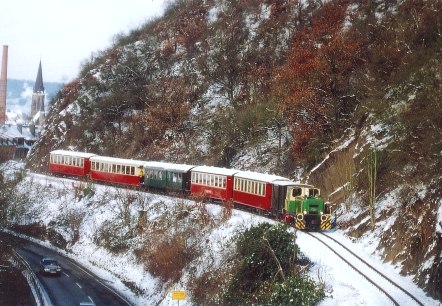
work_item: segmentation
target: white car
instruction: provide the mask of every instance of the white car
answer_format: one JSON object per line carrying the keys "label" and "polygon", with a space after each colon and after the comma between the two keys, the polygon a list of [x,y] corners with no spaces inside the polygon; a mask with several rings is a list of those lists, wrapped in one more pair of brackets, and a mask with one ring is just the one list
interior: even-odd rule
{"label": "white car", "polygon": [[39,271],[41,274],[52,275],[60,276],[61,274],[61,268],[57,261],[55,259],[49,258],[43,258],[40,262],[40,267]]}

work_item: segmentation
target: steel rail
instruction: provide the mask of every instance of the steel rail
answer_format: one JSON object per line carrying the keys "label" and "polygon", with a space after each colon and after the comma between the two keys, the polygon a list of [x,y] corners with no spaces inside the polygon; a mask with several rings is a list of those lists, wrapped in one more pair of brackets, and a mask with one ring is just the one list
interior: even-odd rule
{"label": "steel rail", "polygon": [[320,242],[334,253],[354,270],[366,279],[366,280],[377,288],[386,296],[392,301],[394,305],[398,306],[400,305],[388,292],[383,289],[370,278],[362,272],[351,263],[335,250],[325,242],[309,232],[304,232],[308,235],[314,238]]}
{"label": "steel rail", "polygon": [[340,242],[338,241],[334,238],[324,233],[320,232],[319,235],[321,235],[325,236],[333,241],[342,247],[351,254],[357,258],[362,262],[389,282],[407,295],[412,299],[418,304],[422,306],[424,306],[425,305],[414,296],[405,289],[392,280],[370,264],[352,251]]}

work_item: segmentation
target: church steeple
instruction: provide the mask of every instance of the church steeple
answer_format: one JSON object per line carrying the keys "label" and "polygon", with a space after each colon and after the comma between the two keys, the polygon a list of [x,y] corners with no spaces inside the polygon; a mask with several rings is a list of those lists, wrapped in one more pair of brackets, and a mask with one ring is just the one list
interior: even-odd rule
{"label": "church steeple", "polygon": [[36,81],[33,90],[34,93],[40,92],[44,92],[43,79],[42,74],[41,59],[39,65]]}
{"label": "church steeple", "polygon": [[44,106],[45,95],[43,83],[42,71],[41,60],[40,61],[39,66],[37,74],[36,81],[34,85],[32,98],[31,111],[31,119],[35,124],[39,125],[43,125],[45,120],[45,104]]}

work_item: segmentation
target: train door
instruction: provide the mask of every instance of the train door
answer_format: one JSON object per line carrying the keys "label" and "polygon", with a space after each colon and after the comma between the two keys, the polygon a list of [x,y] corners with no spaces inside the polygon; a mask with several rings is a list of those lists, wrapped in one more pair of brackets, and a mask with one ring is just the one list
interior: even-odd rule
{"label": "train door", "polygon": [[287,186],[283,186],[274,184],[272,185],[273,189],[272,191],[271,208],[271,214],[279,218],[284,208],[285,199],[286,199]]}

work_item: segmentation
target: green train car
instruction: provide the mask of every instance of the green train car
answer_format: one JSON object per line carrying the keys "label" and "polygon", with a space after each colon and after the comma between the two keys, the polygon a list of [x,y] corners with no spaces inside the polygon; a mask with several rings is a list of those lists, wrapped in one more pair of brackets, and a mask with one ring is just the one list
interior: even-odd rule
{"label": "green train car", "polygon": [[325,203],[323,199],[320,196],[320,190],[310,185],[302,184],[298,184],[293,186],[289,186],[287,190],[283,213],[285,221],[290,224],[294,224],[297,229],[326,230],[331,229],[331,211],[329,205]]}
{"label": "green train car", "polygon": [[190,189],[190,169],[194,167],[189,165],[179,164],[166,163],[162,162],[145,162],[144,167],[144,187],[149,188],[180,193],[189,193]]}

